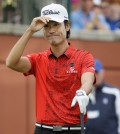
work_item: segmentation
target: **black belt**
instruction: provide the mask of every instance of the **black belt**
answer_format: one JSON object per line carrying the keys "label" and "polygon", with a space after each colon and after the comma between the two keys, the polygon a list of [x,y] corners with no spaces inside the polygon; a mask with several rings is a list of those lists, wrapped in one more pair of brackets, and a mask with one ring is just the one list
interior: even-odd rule
{"label": "black belt", "polygon": [[[54,131],[58,131],[67,130],[81,130],[81,126],[75,125],[77,126],[65,126],[55,125],[51,126],[53,125],[47,125],[39,123],[36,123],[35,125],[42,128],[50,129]],[[85,126],[84,129],[86,129]]]}

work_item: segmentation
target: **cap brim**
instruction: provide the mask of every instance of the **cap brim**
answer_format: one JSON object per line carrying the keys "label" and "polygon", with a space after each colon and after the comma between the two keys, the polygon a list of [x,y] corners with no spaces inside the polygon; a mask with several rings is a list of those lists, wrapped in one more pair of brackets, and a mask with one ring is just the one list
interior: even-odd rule
{"label": "cap brim", "polygon": [[56,21],[54,22],[62,23],[64,20],[65,19],[59,18],[48,16],[45,17],[49,17],[51,21]]}
{"label": "cap brim", "polygon": [[56,18],[50,18],[51,21],[56,21],[54,22],[62,23],[64,20]]}

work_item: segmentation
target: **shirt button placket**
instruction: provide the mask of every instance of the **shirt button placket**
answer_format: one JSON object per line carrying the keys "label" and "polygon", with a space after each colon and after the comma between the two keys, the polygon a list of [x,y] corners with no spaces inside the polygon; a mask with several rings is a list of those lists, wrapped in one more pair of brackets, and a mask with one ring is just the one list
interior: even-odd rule
{"label": "shirt button placket", "polygon": [[55,71],[55,74],[58,74],[58,59],[56,59]]}

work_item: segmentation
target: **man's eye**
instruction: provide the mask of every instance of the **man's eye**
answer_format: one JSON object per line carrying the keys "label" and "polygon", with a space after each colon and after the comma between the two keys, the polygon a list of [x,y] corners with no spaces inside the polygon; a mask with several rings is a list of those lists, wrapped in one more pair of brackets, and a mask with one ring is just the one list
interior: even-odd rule
{"label": "man's eye", "polygon": [[43,26],[46,28],[49,26],[47,25]]}
{"label": "man's eye", "polygon": [[55,23],[54,26],[58,26],[59,24],[60,23]]}

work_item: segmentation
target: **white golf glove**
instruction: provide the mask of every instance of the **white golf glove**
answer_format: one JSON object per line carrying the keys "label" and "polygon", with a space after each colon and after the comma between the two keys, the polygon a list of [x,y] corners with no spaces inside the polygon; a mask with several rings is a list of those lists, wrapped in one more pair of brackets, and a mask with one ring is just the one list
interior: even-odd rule
{"label": "white golf glove", "polygon": [[78,91],[77,89],[76,94],[72,101],[71,107],[75,106],[76,102],[78,102],[80,108],[80,112],[84,114],[86,114],[86,108],[89,102],[89,97],[87,96],[85,91],[81,89],[79,90]]}

